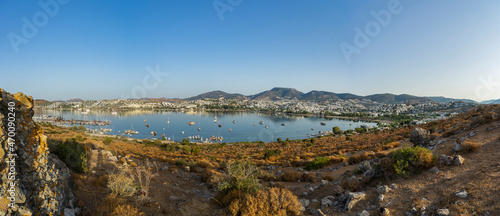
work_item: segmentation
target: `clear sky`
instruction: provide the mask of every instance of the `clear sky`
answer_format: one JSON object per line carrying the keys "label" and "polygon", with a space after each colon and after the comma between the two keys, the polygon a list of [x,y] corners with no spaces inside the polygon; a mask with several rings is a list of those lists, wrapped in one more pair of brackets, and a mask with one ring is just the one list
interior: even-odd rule
{"label": "clear sky", "polygon": [[102,1],[50,0],[32,1],[0,0],[0,87],[10,92],[21,91],[38,99],[63,100],[72,98],[93,99],[109,99],[135,96],[183,98],[214,90],[250,95],[275,87],[292,87],[304,92],[312,90],[324,90],[340,93],[347,92],[362,95],[379,93],[410,94],[421,96],[442,96],[477,100],[500,99],[500,2],[493,0],[476,1],[462,0],[403,0],[397,1],[299,0],[180,0],[134,1],[130,0]]}

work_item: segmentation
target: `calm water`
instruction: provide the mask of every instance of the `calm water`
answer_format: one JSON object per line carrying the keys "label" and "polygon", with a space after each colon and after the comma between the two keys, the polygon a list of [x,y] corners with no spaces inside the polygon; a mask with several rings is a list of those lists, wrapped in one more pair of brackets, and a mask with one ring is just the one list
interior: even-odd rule
{"label": "calm water", "polygon": [[[295,139],[303,139],[308,138],[308,135],[316,134],[320,131],[332,130],[332,127],[337,126],[342,130],[353,129],[362,125],[376,126],[376,123],[362,122],[356,122],[348,120],[313,117],[292,116],[286,115],[266,115],[249,112],[182,112],[160,111],[119,111],[115,116],[111,112],[97,111],[95,112],[91,111],[87,114],[83,114],[78,111],[62,111],[44,110],[35,112],[35,116],[47,115],[54,116],[60,116],[66,119],[91,120],[111,120],[111,125],[102,127],[113,129],[109,134],[115,135],[132,128],[140,133],[135,135],[129,135],[131,137],[144,139],[151,136],[151,131],[157,131],[157,136],[152,138],[159,138],[163,133],[168,138],[179,141],[190,136],[200,136],[205,139],[211,136],[222,136],[225,142],[262,141],[269,142],[278,138],[285,140],[286,138]],[[102,128],[95,126],[85,126],[88,128]],[[195,122],[195,125],[187,125],[190,121]],[[326,123],[325,127],[319,124],[322,121]],[[217,123],[213,123],[215,115],[217,118]],[[262,120],[264,124],[258,124]],[[283,122],[287,126],[281,126]],[[222,127],[218,127],[219,122]],[[197,131],[199,127],[202,131]],[[147,123],[149,127],[144,126]],[[166,123],[170,120],[170,124]],[[264,128],[268,125],[268,129]]]}

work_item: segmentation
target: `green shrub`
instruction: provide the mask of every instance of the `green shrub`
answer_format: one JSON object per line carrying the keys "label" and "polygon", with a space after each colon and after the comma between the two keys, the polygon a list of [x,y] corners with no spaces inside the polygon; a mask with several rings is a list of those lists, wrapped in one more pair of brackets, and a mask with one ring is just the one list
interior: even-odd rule
{"label": "green shrub", "polygon": [[78,126],[77,130],[84,132],[86,131],[86,130],[85,126],[79,125],[81,126]]}
{"label": "green shrub", "polygon": [[183,145],[189,145],[190,143],[191,142],[187,139],[183,139],[181,143]]}
{"label": "green shrub", "polygon": [[265,150],[264,153],[264,159],[267,159],[272,156],[277,156],[281,154],[281,150],[277,149],[273,150]]}
{"label": "green shrub", "polygon": [[199,155],[199,154],[201,151],[199,147],[198,146],[194,146],[191,150],[191,154],[195,155]]}
{"label": "green shrub", "polygon": [[179,159],[176,159],[175,164],[177,166],[186,166],[187,164],[185,160],[181,158],[177,158]]}
{"label": "green shrub", "polygon": [[396,174],[400,176],[406,177],[412,173],[417,173],[421,172],[423,168],[429,168],[433,166],[436,160],[436,156],[432,154],[429,149],[416,146],[417,147],[405,148],[401,149],[390,153],[390,157],[393,162],[393,167]]}
{"label": "green shrub", "polygon": [[110,137],[106,137],[101,141],[106,145],[110,145],[112,143],[113,139]]}
{"label": "green shrub", "polygon": [[74,138],[70,138],[63,142],[64,143],[58,142],[53,142],[49,144],[50,152],[54,154],[65,163],[68,167],[74,171],[79,173],[83,173],[88,171],[86,150],[84,146],[77,142]]}
{"label": "green shrub", "polygon": [[332,130],[334,134],[341,134],[342,133],[339,127],[337,126],[335,126],[335,128],[334,126]]}
{"label": "green shrub", "polygon": [[315,158],[313,161],[306,165],[305,169],[308,170],[324,168],[322,167],[329,165],[329,161],[331,161],[326,157],[318,157],[320,158]]}
{"label": "green shrub", "polygon": [[75,138],[75,140],[79,141],[83,141],[85,139],[80,135],[76,135]]}
{"label": "green shrub", "polygon": [[244,161],[236,161],[232,163],[228,163],[226,169],[227,169],[228,179],[218,184],[218,188],[219,196],[223,197],[232,191],[236,191],[240,192],[244,194],[252,194],[256,192],[261,189],[261,185],[258,182],[259,171],[256,165],[250,162]]}

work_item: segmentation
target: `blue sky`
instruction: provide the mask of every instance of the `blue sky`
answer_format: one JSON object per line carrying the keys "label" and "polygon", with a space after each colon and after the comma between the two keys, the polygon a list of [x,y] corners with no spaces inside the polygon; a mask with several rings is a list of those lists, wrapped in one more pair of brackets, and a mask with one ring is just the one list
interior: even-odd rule
{"label": "blue sky", "polygon": [[[304,92],[312,90],[325,90],[339,93],[346,92],[362,95],[379,93],[410,94],[422,96],[441,96],[472,99],[477,101],[500,98],[500,14],[500,2],[491,0],[479,1],[458,1],[402,0],[398,1],[254,0],[229,1],[225,0],[109,1],[41,0],[49,5],[48,11],[36,1],[5,0],[0,2],[0,87],[11,92],[21,91],[34,97],[52,100],[76,98],[89,99],[106,99],[136,96],[176,98],[183,98],[214,90],[220,90],[250,95],[275,87],[292,87]],[[358,51],[350,54],[348,60],[340,47],[343,42]],[[355,30],[357,27],[369,40],[358,47],[354,40],[362,38]],[[154,78],[146,67],[156,70],[157,65],[162,76]],[[372,11],[377,14],[390,14],[390,20],[380,15],[381,22],[372,16]],[[30,24],[37,29],[36,33],[30,32]],[[214,3],[220,6],[219,11],[214,7]]]}

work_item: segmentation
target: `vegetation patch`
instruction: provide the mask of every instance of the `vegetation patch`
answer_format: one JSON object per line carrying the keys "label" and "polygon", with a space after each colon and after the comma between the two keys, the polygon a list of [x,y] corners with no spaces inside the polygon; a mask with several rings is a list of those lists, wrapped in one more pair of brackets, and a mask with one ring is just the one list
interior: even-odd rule
{"label": "vegetation patch", "polygon": [[422,169],[431,167],[435,164],[436,156],[432,154],[429,149],[416,146],[417,147],[405,148],[401,149],[390,153],[390,159],[392,159],[395,174],[401,176],[406,177],[412,173],[418,173],[422,171]]}
{"label": "vegetation patch", "polygon": [[64,141],[65,142],[57,141],[50,141],[49,146],[50,152],[54,154],[68,166],[72,170],[79,173],[83,173],[88,171],[87,158],[86,150],[84,146],[76,141],[73,137]]}
{"label": "vegetation patch", "polygon": [[306,165],[305,169],[307,170],[318,169],[322,168],[328,165],[329,165],[330,160],[326,157],[318,157],[320,158],[315,158],[313,161]]}

